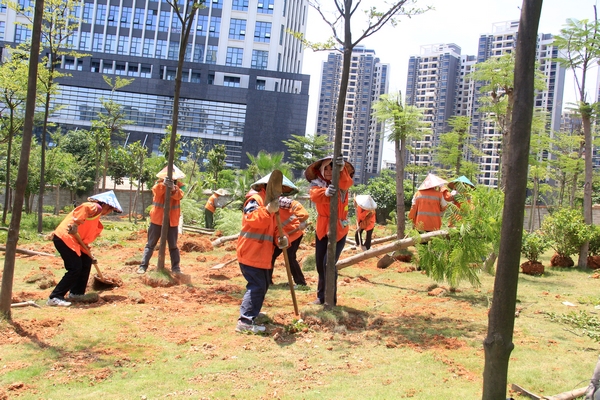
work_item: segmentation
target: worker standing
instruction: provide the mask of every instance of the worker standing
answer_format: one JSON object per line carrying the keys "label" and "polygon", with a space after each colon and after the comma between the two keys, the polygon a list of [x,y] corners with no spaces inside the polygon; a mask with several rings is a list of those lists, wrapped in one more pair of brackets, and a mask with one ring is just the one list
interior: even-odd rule
{"label": "worker standing", "polygon": [[419,187],[412,200],[412,205],[409,213],[409,217],[413,222],[414,228],[422,232],[429,232],[441,229],[443,212],[447,206],[447,202],[444,197],[440,187],[448,183],[448,182],[433,174],[429,173],[423,182]]}

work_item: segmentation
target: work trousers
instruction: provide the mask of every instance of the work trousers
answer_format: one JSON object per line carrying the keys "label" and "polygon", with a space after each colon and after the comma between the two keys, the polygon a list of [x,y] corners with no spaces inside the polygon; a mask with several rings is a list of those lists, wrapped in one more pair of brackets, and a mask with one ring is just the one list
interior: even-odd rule
{"label": "work trousers", "polygon": [[49,297],[63,299],[67,292],[78,295],[85,294],[92,264],[92,258],[82,252],[80,256],[73,250],[66,245],[58,236],[54,236],[53,241],[55,247],[63,260],[65,268],[67,271],[50,295]]}
{"label": "work trousers", "polygon": [[[326,235],[321,239],[316,238],[315,249],[316,267],[318,274],[318,279],[317,296],[322,305],[325,303],[326,270],[329,266],[327,264],[327,253],[328,235]],[[336,244],[335,262],[337,263],[346,242],[346,234]],[[337,278],[338,276],[337,269],[334,265],[330,267],[335,268],[334,293],[334,306],[337,302]]]}
{"label": "work trousers", "polygon": [[[301,236],[293,241],[286,250],[287,252],[290,268],[291,274],[293,278],[295,284],[300,285],[306,286],[306,281],[296,256],[297,251],[302,240],[303,236]],[[275,261],[280,254],[282,254],[283,250],[275,246],[271,264],[273,268],[274,266]],[[272,282],[273,269],[270,269],[270,282]]]}
{"label": "work trousers", "polygon": [[269,286],[270,276],[270,269],[265,269],[257,268],[240,263],[239,263],[242,274],[247,281],[246,292],[243,297],[240,309],[240,316],[238,320],[251,325],[260,312]]}
{"label": "work trousers", "polygon": [[[148,241],[144,250],[140,266],[147,270],[152,255],[161,235],[162,226],[151,223],[148,229]],[[172,271],[180,269],[180,253],[177,246],[178,232],[178,226],[169,227],[167,238],[171,263],[171,269]]]}

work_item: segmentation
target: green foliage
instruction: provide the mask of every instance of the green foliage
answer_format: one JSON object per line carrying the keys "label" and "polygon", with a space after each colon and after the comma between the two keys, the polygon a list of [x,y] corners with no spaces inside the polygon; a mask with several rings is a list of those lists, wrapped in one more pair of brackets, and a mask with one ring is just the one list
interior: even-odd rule
{"label": "green foliage", "polygon": [[530,233],[524,230],[522,238],[522,246],[521,251],[522,255],[526,258],[531,262],[538,262],[539,256],[543,253],[550,247],[550,243],[543,233],[541,231],[537,231]]}
{"label": "green foliage", "polygon": [[328,152],[327,148],[329,143],[327,137],[324,135],[315,135],[306,136],[292,135],[292,139],[283,141],[287,148],[291,167],[296,170],[302,171],[310,164],[326,156]]}
{"label": "green foliage", "polygon": [[600,342],[600,320],[597,316],[589,315],[586,311],[582,310],[578,312],[571,312],[564,314],[558,314],[551,312],[547,313],[551,321],[557,322],[579,329],[581,333],[597,342]]}
{"label": "green foliage", "polygon": [[545,217],[542,223],[541,229],[546,237],[550,240],[550,245],[556,252],[559,256],[568,257],[579,252],[580,246],[590,238],[590,229],[585,223],[580,210],[569,208],[562,208]]}
{"label": "green foliage", "polygon": [[254,170],[258,174],[253,178],[257,180],[277,169],[281,171],[283,175],[291,179],[293,176],[289,165],[283,162],[284,153],[283,152],[271,154],[265,151],[261,150],[256,156],[246,153]]}
{"label": "green foliage", "polygon": [[239,233],[241,228],[242,222],[242,214],[239,210],[235,210],[226,208],[218,208],[214,215],[214,224],[216,230],[220,230],[225,236],[233,235]]}
{"label": "green foliage", "polygon": [[206,171],[209,173],[213,180],[213,185],[211,189],[217,189],[218,176],[219,172],[225,168],[226,150],[226,145],[218,144],[208,151],[207,156],[208,162],[206,166]]}
{"label": "green foliage", "polygon": [[[503,194],[500,190],[483,187],[479,187],[472,192],[471,203],[466,203],[457,211],[461,217],[455,221],[456,228],[449,229],[448,237],[436,237],[426,244],[420,244],[416,246],[419,257],[418,265],[433,279],[439,282],[445,281],[456,288],[461,281],[467,280],[474,285],[479,285],[479,279],[478,274],[481,268],[483,260],[492,252],[497,252],[499,247],[501,226],[502,222]],[[414,230],[411,236],[418,238],[418,233]]]}
{"label": "green foliage", "polygon": [[589,245],[588,252],[589,250],[589,255],[594,256],[600,255],[600,226],[596,225],[589,226],[590,230]]}
{"label": "green foliage", "polygon": [[189,224],[198,223],[204,220],[204,209],[203,204],[201,205],[196,201],[186,197],[185,197],[180,201],[181,212],[183,216],[183,221],[185,225]]}
{"label": "green foliage", "polygon": [[[369,180],[368,185],[357,185],[351,189],[353,194],[367,194],[371,195],[377,204],[379,212],[384,214],[387,218],[391,212],[396,211],[396,175],[394,171],[385,169],[381,171],[380,176]],[[403,180],[405,195],[405,206],[409,209],[411,204],[412,194],[412,187],[410,181]]]}

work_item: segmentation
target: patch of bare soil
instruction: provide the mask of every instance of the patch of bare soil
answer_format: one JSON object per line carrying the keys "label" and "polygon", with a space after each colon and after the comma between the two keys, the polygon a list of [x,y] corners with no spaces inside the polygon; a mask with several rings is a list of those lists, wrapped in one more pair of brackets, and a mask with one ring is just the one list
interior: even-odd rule
{"label": "patch of bare soil", "polygon": [[572,267],[574,266],[574,262],[572,258],[568,256],[561,256],[555,253],[550,260],[551,266],[556,267]]}
{"label": "patch of bare soil", "polygon": [[529,275],[540,275],[544,273],[545,269],[544,265],[542,263],[535,261],[536,262],[528,261],[520,265],[522,273]]}

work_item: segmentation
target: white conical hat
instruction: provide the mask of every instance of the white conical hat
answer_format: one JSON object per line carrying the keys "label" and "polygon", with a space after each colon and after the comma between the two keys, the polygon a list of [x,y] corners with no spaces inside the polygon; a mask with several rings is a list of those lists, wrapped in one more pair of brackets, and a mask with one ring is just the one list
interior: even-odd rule
{"label": "white conical hat", "polygon": [[425,179],[422,183],[418,188],[418,190],[423,190],[432,188],[444,185],[448,183],[447,181],[441,178],[436,175],[429,173],[428,174]]}
{"label": "white conical hat", "polygon": [[[185,178],[185,174],[175,165],[173,165],[173,174],[172,179],[175,180],[181,179]],[[156,176],[159,178],[166,178],[168,174],[168,166],[165,166]]]}
{"label": "white conical hat", "polygon": [[377,209],[377,205],[376,203],[371,196],[367,194],[368,195],[356,195],[355,198],[356,203],[363,209],[366,210],[375,210]]}
{"label": "white conical hat", "polygon": [[114,191],[110,190],[110,191],[98,194],[88,197],[88,201],[106,204],[114,209],[115,212],[119,213],[123,212],[122,208],[116,197]]}

